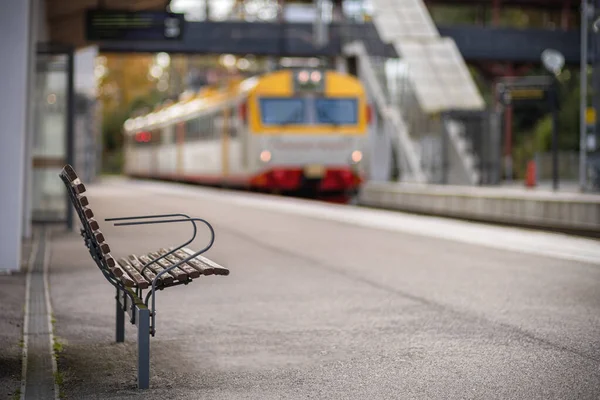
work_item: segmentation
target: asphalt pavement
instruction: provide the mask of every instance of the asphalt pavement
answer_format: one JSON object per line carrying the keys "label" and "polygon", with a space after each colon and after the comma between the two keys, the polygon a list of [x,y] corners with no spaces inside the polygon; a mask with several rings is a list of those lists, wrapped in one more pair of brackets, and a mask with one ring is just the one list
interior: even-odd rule
{"label": "asphalt pavement", "polygon": [[[310,202],[194,188],[189,186],[148,183],[129,184],[117,179],[88,187],[88,198],[115,257],[141,253],[183,242],[191,229],[179,224],[138,227],[113,227],[103,218],[155,213],[182,212],[209,220],[216,230],[216,243],[206,255],[231,269],[231,276],[209,276],[185,286],[165,290],[158,295],[157,334],[151,341],[151,390],[136,390],[136,328],[126,326],[126,343],[114,344],[114,289],[102,278],[77,233],[55,233],[50,262],[50,287],[57,339],[65,345],[57,363],[63,378],[62,389],[67,399],[147,398],[156,399],[598,399],[600,395],[600,260],[593,262],[600,249],[600,242],[549,234],[463,222],[452,222],[498,237],[524,237],[532,251],[513,250],[425,234],[360,225],[357,218],[391,221],[402,213],[356,209],[345,219],[345,206],[324,206],[319,215],[295,212],[295,207],[321,207]],[[588,262],[562,254],[544,255],[543,240],[586,255]],[[438,218],[419,216],[421,222],[454,232]],[[285,207],[256,206],[262,201],[286,203]],[[343,217],[321,217],[329,212]],[[201,247],[203,235],[194,247]]]}

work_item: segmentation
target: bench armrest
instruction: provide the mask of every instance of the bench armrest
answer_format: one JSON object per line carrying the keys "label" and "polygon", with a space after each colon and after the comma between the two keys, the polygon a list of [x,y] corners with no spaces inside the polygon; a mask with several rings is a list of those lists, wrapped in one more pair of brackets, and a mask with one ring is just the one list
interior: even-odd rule
{"label": "bench armrest", "polygon": [[[193,235],[188,241],[146,264],[142,270],[142,274],[148,266],[162,259],[193,242],[197,234],[197,227],[196,222],[202,222],[209,228],[211,236],[207,246],[186,258],[181,260],[157,274],[152,283],[152,288],[146,297],[145,304],[148,306],[150,296],[152,297],[151,316],[152,323],[151,330],[152,335],[156,333],[155,316],[155,305],[156,283],[160,277],[175,268],[194,258],[210,249],[214,243],[215,239],[215,233],[211,224],[207,221],[201,218],[192,218],[184,214],[165,214],[163,215],[141,216],[130,217],[108,218],[104,221],[121,221],[130,220],[153,219],[152,221],[120,222],[113,225],[116,226],[121,226],[144,225],[165,223],[188,222],[192,223],[193,227]],[[172,217],[184,217],[180,219],[154,219],[155,218],[170,218]]]}
{"label": "bench armrest", "polygon": [[[139,222],[123,222],[112,224],[115,226],[122,226],[139,225],[152,224],[176,222],[188,221],[192,223],[193,227],[193,235],[187,242],[167,253],[153,260],[142,268],[141,274],[152,264],[154,264],[176,251],[186,246],[195,240],[197,233],[197,226],[190,216],[182,213],[175,213],[173,214],[162,214],[138,216],[120,217],[106,218],[105,221],[126,221],[148,219],[181,217],[186,219],[182,220],[175,220],[171,219],[165,220],[143,221]],[[214,240],[214,233],[213,238]]]}

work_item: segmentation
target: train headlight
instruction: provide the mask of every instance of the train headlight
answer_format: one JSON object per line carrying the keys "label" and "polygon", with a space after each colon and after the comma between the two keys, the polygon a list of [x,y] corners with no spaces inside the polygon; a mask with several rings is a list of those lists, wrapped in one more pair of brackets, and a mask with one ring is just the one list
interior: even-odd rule
{"label": "train headlight", "polygon": [[270,151],[266,150],[263,150],[260,154],[260,160],[265,163],[269,162],[271,159],[271,155]]}
{"label": "train headlight", "polygon": [[354,163],[359,163],[362,159],[363,156],[361,151],[356,150],[352,153],[351,158]]}

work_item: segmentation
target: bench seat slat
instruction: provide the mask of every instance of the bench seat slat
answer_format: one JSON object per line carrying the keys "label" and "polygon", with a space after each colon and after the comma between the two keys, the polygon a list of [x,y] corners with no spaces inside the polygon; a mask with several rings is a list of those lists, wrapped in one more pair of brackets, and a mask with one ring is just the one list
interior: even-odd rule
{"label": "bench seat slat", "polygon": [[132,278],[135,283],[135,285],[141,289],[145,289],[148,288],[149,284],[147,280],[131,265],[127,261],[123,262],[123,259],[120,259],[118,262],[128,275]]}
{"label": "bench seat slat", "polygon": [[93,234],[96,240],[99,244],[101,244],[105,242],[105,238],[101,231],[97,230],[93,232]]}
{"label": "bench seat slat", "polygon": [[[187,274],[177,267],[166,273],[174,277],[176,281],[182,282],[187,280]],[[169,268],[171,264],[162,260],[153,263],[149,268],[153,268],[155,266],[160,266],[161,270]],[[139,257],[141,261],[148,265],[154,259],[148,255],[144,255]]]}
{"label": "bench seat slat", "polygon": [[98,243],[100,250],[102,253],[103,254],[107,254],[111,252],[109,245],[106,243]]}
{"label": "bench seat slat", "polygon": [[78,176],[71,165],[68,164],[63,167],[62,172],[63,176],[67,178],[69,182],[72,182],[80,178]]}
{"label": "bench seat slat", "polygon": [[[180,265],[180,268],[184,269],[190,276],[193,280],[194,279],[202,275],[207,275],[202,273],[204,272],[194,267],[187,262]],[[173,264],[181,262],[183,260],[172,254],[170,254],[165,257],[169,262]],[[162,256],[170,252],[166,249],[162,248],[158,250],[158,254]]]}
{"label": "bench seat slat", "polygon": [[115,260],[114,259],[111,255],[112,254],[106,254],[105,256],[104,254],[104,259],[109,269],[116,277],[120,277],[124,275],[124,273],[122,269],[117,265]]}
{"label": "bench seat slat", "polygon": [[[155,279],[156,275],[148,268],[144,270],[141,262],[136,258],[132,260],[123,257],[119,259],[119,264],[124,264],[129,265],[140,273],[150,284]],[[161,281],[159,278],[158,285],[161,285]]]}
{"label": "bench seat slat", "polygon": [[73,192],[77,195],[79,195],[86,192],[86,190],[85,185],[77,180],[77,181],[71,183],[71,185]]}
{"label": "bench seat slat", "polygon": [[[165,286],[171,285],[174,281],[174,277],[168,273],[161,275],[162,276],[158,279],[162,279]],[[146,256],[142,255],[138,257],[131,255],[128,257],[131,261],[132,257],[136,257],[144,266],[148,265],[152,260]],[[165,269],[156,263],[152,263],[147,269],[149,269],[157,275]]]}
{"label": "bench seat slat", "polygon": [[[214,269],[214,275],[229,275],[229,270],[204,256],[198,254],[194,259],[207,265]],[[196,252],[186,247],[180,249],[187,253],[187,257],[191,256]]]}
{"label": "bench seat slat", "polygon": [[[212,275],[215,273],[214,268],[201,262],[196,258],[194,258],[187,261],[188,264],[192,265],[195,269],[199,270],[202,275]],[[188,258],[190,255],[180,249],[172,253],[181,260]]]}
{"label": "bench seat slat", "polygon": [[[174,267],[176,268],[171,269],[168,273],[174,276],[176,280],[180,281],[181,282],[187,281],[188,277],[188,274],[178,267]],[[164,259],[161,259],[155,262],[165,269],[170,268],[173,264],[168,261]],[[151,252],[146,255],[150,260],[155,260],[159,256],[155,257],[153,256]]]}
{"label": "bench seat slat", "polygon": [[82,207],[85,207],[89,206],[89,201],[86,196],[77,195],[78,200]]}
{"label": "bench seat slat", "polygon": [[[182,280],[198,278],[200,275],[199,271],[192,268],[184,263],[173,269],[174,270],[178,270],[183,272],[187,276]],[[174,262],[165,257],[158,261],[164,268],[168,268],[175,264],[179,262],[179,259]],[[164,255],[158,252],[151,252],[147,255],[154,260]]]}
{"label": "bench seat slat", "polygon": [[90,207],[81,207],[83,214],[88,220],[93,218],[94,216],[94,214]]}
{"label": "bench seat slat", "polygon": [[88,223],[92,231],[98,231],[99,229],[99,225],[97,221],[95,219],[91,218],[92,219],[88,219]]}
{"label": "bench seat slat", "polygon": [[113,274],[115,276],[127,287],[134,287],[135,283],[121,268],[116,262],[114,258],[109,254],[104,256],[106,263]]}

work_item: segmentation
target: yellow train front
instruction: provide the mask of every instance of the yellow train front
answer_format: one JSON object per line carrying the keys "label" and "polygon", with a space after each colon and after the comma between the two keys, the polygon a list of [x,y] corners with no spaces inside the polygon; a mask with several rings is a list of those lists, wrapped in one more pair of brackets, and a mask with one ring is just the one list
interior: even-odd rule
{"label": "yellow train front", "polygon": [[128,175],[279,192],[299,192],[308,191],[313,194],[355,194],[362,182],[364,158],[371,115],[363,85],[355,77],[333,71],[324,71],[317,69],[298,69],[294,70],[282,70],[251,78],[219,88],[206,88],[196,95],[148,114],[127,121],[125,125],[125,171]]}
{"label": "yellow train front", "polygon": [[252,138],[253,154],[258,153],[260,162],[256,175],[251,180],[251,186],[262,189],[294,192],[306,190],[317,193],[342,193],[355,192],[362,181],[362,162],[370,115],[363,88],[360,82],[353,77],[332,71],[301,70],[279,72],[263,77],[248,99],[250,121],[249,125]]}

